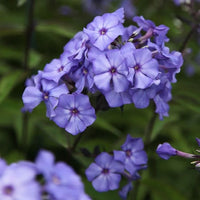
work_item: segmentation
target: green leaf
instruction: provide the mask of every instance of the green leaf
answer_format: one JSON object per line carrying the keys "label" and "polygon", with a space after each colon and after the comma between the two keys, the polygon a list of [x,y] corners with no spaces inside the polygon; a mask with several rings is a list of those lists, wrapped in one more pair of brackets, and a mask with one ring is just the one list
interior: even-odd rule
{"label": "green leaf", "polygon": [[22,71],[21,70],[17,70],[10,73],[2,78],[0,81],[0,103],[7,97],[12,90],[22,78],[24,75]]}
{"label": "green leaf", "polygon": [[53,24],[41,24],[43,23],[39,24],[36,28],[37,31],[42,32],[48,32],[60,35],[66,37],[71,38],[75,35],[76,31],[74,30],[71,29],[73,28],[66,28],[66,25],[65,27],[61,25]]}
{"label": "green leaf", "polygon": [[120,136],[122,134],[121,131],[111,124],[107,122],[107,121],[102,118],[98,117],[95,122],[94,126],[97,127],[101,128],[112,133],[117,136]]}
{"label": "green leaf", "polygon": [[164,118],[164,120],[161,120],[157,119],[155,123],[155,126],[154,126],[151,139],[154,140],[157,136],[164,128],[165,127],[169,124],[178,120],[178,116],[174,115],[169,116],[171,117]]}
{"label": "green leaf", "polygon": [[45,135],[46,133],[48,137],[56,143],[61,146],[65,148],[69,147],[68,146],[67,139],[65,134],[70,134],[68,133],[64,133],[63,129],[60,128],[50,124],[44,124],[44,123],[40,125],[41,130],[44,131]]}
{"label": "green leaf", "polygon": [[26,3],[26,0],[18,0],[17,5],[19,7]]}
{"label": "green leaf", "polygon": [[187,200],[187,198],[177,190],[169,184],[164,182],[162,181],[164,180],[152,179],[148,178],[150,179],[145,179],[140,183],[147,185],[150,190],[151,190],[152,194],[153,194],[160,197],[159,199],[166,200]]}
{"label": "green leaf", "polygon": [[38,68],[38,66],[42,58],[40,54],[37,52],[33,50],[30,51],[30,52],[29,67],[32,68]]}

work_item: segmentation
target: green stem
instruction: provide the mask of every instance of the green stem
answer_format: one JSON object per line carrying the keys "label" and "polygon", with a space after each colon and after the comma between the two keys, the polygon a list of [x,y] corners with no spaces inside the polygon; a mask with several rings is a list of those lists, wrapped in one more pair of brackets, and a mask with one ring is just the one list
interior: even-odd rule
{"label": "green stem", "polygon": [[80,133],[75,140],[72,146],[71,150],[73,153],[76,149],[76,148],[82,137],[84,132],[82,133]]}
{"label": "green stem", "polygon": [[[28,9],[28,20],[26,28],[25,37],[26,38],[25,43],[24,60],[24,70],[26,74],[29,70],[29,64],[28,66],[30,51],[31,47],[31,43],[34,30],[34,10],[35,0],[29,0]],[[28,137],[28,121],[29,123],[28,113],[24,113],[23,115],[22,134],[22,143],[24,150],[26,149]]]}
{"label": "green stem", "polygon": [[183,53],[186,47],[188,42],[194,33],[197,29],[199,25],[200,24],[197,24],[193,25],[191,29],[186,36],[180,48],[179,49],[180,52]]}
{"label": "green stem", "polygon": [[[155,113],[155,106],[153,106],[153,114],[149,121],[149,122],[145,130],[144,136],[144,140],[145,150],[147,151],[149,147],[151,142],[151,138],[153,131],[157,116],[157,113]],[[139,180],[137,181],[136,181],[131,198],[129,199],[133,200],[137,200],[138,193],[140,186],[140,180]],[[142,172],[140,172],[140,175],[142,175]]]}

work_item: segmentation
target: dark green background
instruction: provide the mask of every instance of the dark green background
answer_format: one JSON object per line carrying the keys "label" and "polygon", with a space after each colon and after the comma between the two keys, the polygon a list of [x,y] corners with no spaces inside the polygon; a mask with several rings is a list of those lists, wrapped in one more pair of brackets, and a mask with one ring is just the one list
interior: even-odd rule
{"label": "dark green background", "polygon": [[[80,148],[86,148],[93,153],[95,147],[108,152],[119,148],[123,144],[128,133],[135,137],[143,137],[148,128],[148,124],[153,115],[153,107],[141,110],[137,109],[132,105],[125,105],[122,112],[119,108],[98,112],[96,122],[85,131],[74,151],[69,151],[69,147],[73,145],[78,136],[71,136],[46,118],[44,104],[39,105],[31,114],[24,115],[20,112],[23,105],[21,98],[24,88],[24,84],[26,79],[44,68],[45,64],[50,62],[54,58],[58,58],[63,51],[63,47],[75,33],[83,29],[94,17],[83,10],[81,1],[75,0],[35,0],[33,19],[34,27],[27,50],[27,28],[30,24],[29,17],[31,1],[21,0],[0,0],[0,156],[10,163],[25,159],[34,160],[39,149],[50,149],[55,155],[57,160],[62,160],[71,165],[80,174],[85,185],[86,191],[94,200],[101,200],[120,199],[116,191],[104,193],[97,193],[86,179],[84,171],[94,159],[85,156],[81,153]],[[149,168],[143,172],[137,192],[137,200],[143,199],[162,200],[195,200],[200,199],[200,193],[199,189],[200,177],[199,172],[190,164],[190,160],[186,160],[182,158],[172,158],[167,161],[163,160],[156,155],[155,150],[158,144],[166,141],[171,143],[176,148],[183,151],[194,153],[198,146],[194,137],[200,137],[200,62],[197,56],[200,52],[198,34],[194,33],[185,47],[192,49],[192,53],[184,56],[185,63],[177,77],[178,82],[172,85],[173,99],[170,103],[169,117],[161,121],[157,118],[152,132],[151,141],[148,146],[147,151],[149,158]],[[168,35],[170,41],[167,45],[172,50],[178,51],[181,47],[184,40],[191,29],[191,24],[195,22],[185,8],[175,6],[171,0],[138,0],[134,2],[138,15],[142,15],[147,19],[154,21],[156,25],[164,24],[170,28]],[[61,15],[58,9],[62,6],[69,6],[72,11],[67,15]],[[185,73],[186,67],[190,64],[194,66],[195,72],[194,76],[189,76]],[[108,11],[115,11],[119,2],[115,1]],[[127,20],[126,25],[132,24],[132,20]],[[26,63],[25,59],[26,54],[28,59]],[[129,198],[131,199],[134,191]]]}

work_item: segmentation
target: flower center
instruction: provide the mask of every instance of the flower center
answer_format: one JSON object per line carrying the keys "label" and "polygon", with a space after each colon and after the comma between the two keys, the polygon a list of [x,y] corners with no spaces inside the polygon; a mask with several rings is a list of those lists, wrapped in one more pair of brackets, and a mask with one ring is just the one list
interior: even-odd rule
{"label": "flower center", "polygon": [[52,176],[52,181],[55,185],[59,185],[61,182],[59,178],[55,175]]}
{"label": "flower center", "polygon": [[111,74],[115,74],[117,71],[115,67],[112,67],[110,70]]}
{"label": "flower center", "polygon": [[77,115],[79,112],[77,108],[73,108],[72,110],[71,108],[71,112],[73,115]]}
{"label": "flower center", "polygon": [[48,100],[49,96],[49,93],[47,92],[43,92],[43,96],[44,100]]}
{"label": "flower center", "polygon": [[126,155],[127,157],[131,157],[132,153],[130,149],[129,149],[127,150],[126,151]]}
{"label": "flower center", "polygon": [[88,71],[84,66],[83,70],[83,74],[86,75],[88,74]]}
{"label": "flower center", "polygon": [[102,173],[104,174],[108,174],[109,173],[109,169],[105,168],[103,168]]}
{"label": "flower center", "polygon": [[62,72],[64,68],[62,65],[59,69],[58,67],[58,72]]}
{"label": "flower center", "polygon": [[13,186],[9,185],[7,187],[6,185],[3,189],[3,193],[6,195],[12,196],[11,195],[13,194],[14,190]]}
{"label": "flower center", "polygon": [[103,28],[99,31],[100,35],[105,35],[107,31],[107,29]]}
{"label": "flower center", "polygon": [[133,67],[135,71],[139,71],[140,67],[140,66],[141,65],[137,64]]}

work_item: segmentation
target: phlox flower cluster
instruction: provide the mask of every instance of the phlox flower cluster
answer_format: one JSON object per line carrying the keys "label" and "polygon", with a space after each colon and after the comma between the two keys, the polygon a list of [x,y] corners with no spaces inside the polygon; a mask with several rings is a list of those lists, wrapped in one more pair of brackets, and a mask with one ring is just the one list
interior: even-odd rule
{"label": "phlox flower cluster", "polygon": [[86,195],[84,191],[84,187],[79,176],[75,173],[71,167],[62,162],[54,163],[54,158],[53,154],[45,150],[41,150],[36,159],[35,163],[23,161],[9,165],[8,166],[4,160],[0,159],[0,199],[3,200],[52,200],[65,200],[66,197],[72,200],[90,200],[90,198]]}
{"label": "phlox flower cluster", "polygon": [[171,99],[171,83],[177,82],[175,76],[180,70],[183,61],[181,53],[176,51],[172,51],[164,45],[169,41],[166,35],[169,29],[164,25],[157,26],[151,21],[138,16],[134,17],[133,20],[138,26],[131,25],[124,28],[124,9],[121,8],[112,13],[107,13],[101,16],[98,16],[81,31],[76,34],[64,47],[64,51],[58,59],[54,59],[44,67],[43,71],[39,71],[38,74],[27,80],[25,89],[22,97],[24,104],[23,111],[31,111],[43,101],[46,105],[47,111],[46,116],[55,122],[58,126],[63,128],[68,132],[75,135],[83,131],[95,121],[95,108],[90,103],[89,97],[101,95],[105,97],[109,107],[119,107],[128,104],[134,104],[136,108],[147,108],[151,100],[157,105],[155,112],[159,114],[161,120],[164,116],[168,116],[169,107],[168,103]]}
{"label": "phlox flower cluster", "polygon": [[127,184],[119,191],[119,194],[122,199],[126,199],[129,191],[133,188],[132,182],[135,180],[140,178],[138,171],[147,168],[147,155],[143,148],[145,147],[141,138],[133,138],[128,134],[125,143],[121,146],[121,150],[114,150],[112,156],[104,151],[95,158],[95,162],[90,165],[85,172],[88,180],[92,182],[94,189],[99,192],[105,192],[110,190],[114,190],[118,189],[122,176],[127,180]]}

